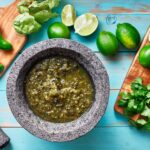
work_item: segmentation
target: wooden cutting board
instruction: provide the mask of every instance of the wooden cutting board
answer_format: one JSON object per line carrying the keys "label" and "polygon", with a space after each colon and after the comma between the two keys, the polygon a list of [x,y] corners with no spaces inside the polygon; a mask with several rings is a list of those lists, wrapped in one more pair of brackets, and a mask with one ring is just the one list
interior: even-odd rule
{"label": "wooden cutting board", "polygon": [[[145,84],[149,84],[150,82],[150,69],[147,69],[143,67],[139,64],[138,57],[139,53],[141,49],[142,48],[146,45],[150,45],[150,43],[148,39],[149,39],[150,31],[150,27],[149,27],[141,45],[134,59],[128,72],[121,88],[120,92],[126,91],[130,91],[131,90],[130,87],[131,82],[137,78],[137,77],[141,77],[143,79],[143,83]],[[114,107],[115,111],[121,114],[123,114],[123,108],[118,106],[117,103],[120,97],[118,96],[117,100]],[[136,115],[132,117],[133,120],[137,120],[140,116],[139,114]]]}
{"label": "wooden cutting board", "polygon": [[13,21],[18,14],[19,14],[17,8],[17,3],[21,0],[15,0],[12,4],[4,8],[0,8],[0,32],[4,38],[10,42],[13,46],[13,49],[11,51],[7,52],[0,49],[0,63],[1,63],[5,66],[5,70],[1,73],[0,72],[0,77],[2,76],[11,63],[14,59],[17,54],[22,48],[24,45],[26,41],[26,36],[18,34],[13,27]]}

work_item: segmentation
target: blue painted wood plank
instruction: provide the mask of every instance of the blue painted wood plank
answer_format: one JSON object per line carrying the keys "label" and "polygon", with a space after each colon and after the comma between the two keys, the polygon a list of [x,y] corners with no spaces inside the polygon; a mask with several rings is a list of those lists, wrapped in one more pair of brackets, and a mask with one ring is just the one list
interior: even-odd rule
{"label": "blue painted wood plank", "polygon": [[[119,126],[129,126],[128,121],[120,115],[115,113],[114,110],[114,104],[117,97],[119,91],[117,90],[111,90],[110,92],[110,96],[108,106],[106,110],[106,112],[99,123],[98,122],[97,127],[101,127],[100,126],[104,127],[108,126],[106,127]],[[6,93],[5,91],[0,91],[0,126],[3,127],[20,127],[20,126],[15,119],[12,114],[10,110],[7,102]]]}
{"label": "blue painted wood plank", "polygon": [[[138,0],[138,3],[137,0],[129,0],[124,3],[124,0],[114,0],[116,1],[108,0],[92,0],[92,4],[91,1],[83,0],[61,0],[61,4],[62,6],[66,4],[70,3],[76,7],[80,7],[82,11],[83,12],[88,11],[96,13],[150,13],[149,7],[150,8],[149,0]],[[0,6],[4,6],[11,3],[14,0],[7,0],[3,1],[1,0],[0,2]]]}
{"label": "blue painted wood plank", "polygon": [[11,143],[3,150],[55,150],[149,150],[150,144],[149,145],[150,134],[145,132],[138,131],[138,130],[132,127],[112,127],[108,128],[106,127],[104,128],[96,128],[91,131],[91,132],[80,138],[76,140],[69,142],[60,143],[52,142],[48,142],[35,137],[23,129],[18,129],[14,128],[10,129],[11,128],[5,128],[4,131],[9,135],[11,139]]}

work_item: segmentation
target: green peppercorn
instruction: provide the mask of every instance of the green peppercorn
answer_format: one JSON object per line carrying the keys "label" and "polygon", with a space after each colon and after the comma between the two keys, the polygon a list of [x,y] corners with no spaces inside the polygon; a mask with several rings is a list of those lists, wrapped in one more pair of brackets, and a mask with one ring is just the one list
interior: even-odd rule
{"label": "green peppercorn", "polygon": [[2,64],[0,64],[0,71],[1,73],[4,69],[4,65]]}

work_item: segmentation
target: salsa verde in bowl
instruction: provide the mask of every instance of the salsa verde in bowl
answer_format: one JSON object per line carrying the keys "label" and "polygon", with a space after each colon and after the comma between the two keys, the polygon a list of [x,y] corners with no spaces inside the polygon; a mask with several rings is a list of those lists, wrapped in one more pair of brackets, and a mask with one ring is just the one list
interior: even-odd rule
{"label": "salsa verde in bowl", "polygon": [[29,106],[34,113],[38,116],[45,120],[52,122],[60,123],[72,121],[78,118],[86,111],[90,108],[93,102],[94,94],[94,89],[92,83],[88,74],[82,66],[75,61],[71,59],[59,56],[55,56],[39,61],[30,71],[26,77],[25,82],[25,92],[26,96]]}
{"label": "salsa verde in bowl", "polygon": [[98,122],[104,114],[108,102],[109,92],[109,79],[106,71],[102,63],[96,55],[87,47],[77,42],[65,39],[53,39],[51,40],[43,41],[36,44],[25,50],[16,61],[10,72],[7,83],[7,96],[9,105],[13,114],[22,127],[34,135],[43,139],[50,141],[55,141],[60,142],[73,140],[89,132]]}

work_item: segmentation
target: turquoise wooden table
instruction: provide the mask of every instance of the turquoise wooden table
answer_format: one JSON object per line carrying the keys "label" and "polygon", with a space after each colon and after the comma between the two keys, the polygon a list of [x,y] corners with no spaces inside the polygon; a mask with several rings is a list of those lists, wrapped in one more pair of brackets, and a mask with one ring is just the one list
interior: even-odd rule
{"label": "turquoise wooden table", "polygon": [[[11,143],[3,150],[70,150],[125,150],[150,150],[150,133],[138,130],[128,124],[128,121],[118,114],[115,113],[113,107],[120,88],[122,84],[126,74],[135,55],[135,51],[129,51],[121,47],[118,56],[112,59],[103,56],[99,53],[95,43],[95,41],[98,31],[93,35],[89,37],[81,37],[77,35],[72,31],[72,35],[71,39],[78,41],[84,44],[93,50],[98,56],[104,64],[108,72],[110,80],[110,85],[111,89],[110,94],[109,103],[105,114],[101,120],[93,130],[86,135],[76,140],[70,142],[60,143],[54,143],[45,141],[33,136],[20,126],[15,119],[12,114],[10,110],[7,102],[6,93],[6,82],[11,66],[7,71],[4,76],[0,80],[0,125],[7,134],[11,139]],[[116,23],[127,22],[134,24],[140,32],[142,39],[150,23],[150,0],[130,0],[126,1],[122,0],[115,0],[114,2],[110,0],[62,0],[60,8],[59,7],[58,12],[60,12],[63,6],[69,3],[74,5],[77,11],[78,16],[79,14],[87,12],[91,12],[95,13],[98,17],[100,22],[99,30],[107,30],[115,33]],[[52,20],[45,24],[40,32],[30,35],[26,44],[22,51],[26,48],[33,44],[42,40],[48,39],[46,31],[49,24],[55,21],[60,21],[60,17]],[[3,6],[11,2],[13,0],[0,0],[0,6]]]}

